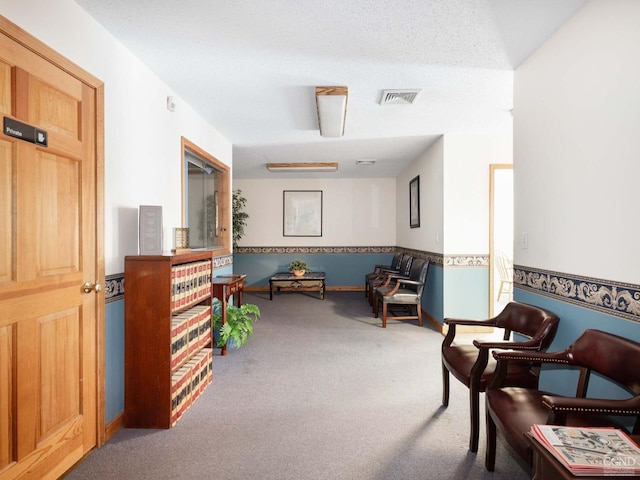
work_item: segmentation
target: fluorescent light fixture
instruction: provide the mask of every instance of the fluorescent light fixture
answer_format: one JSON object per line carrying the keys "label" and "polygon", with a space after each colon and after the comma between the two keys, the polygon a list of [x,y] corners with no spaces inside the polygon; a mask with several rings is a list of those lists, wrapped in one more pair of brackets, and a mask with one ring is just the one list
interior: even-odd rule
{"label": "fluorescent light fixture", "polygon": [[335,172],[338,168],[338,163],[332,162],[324,162],[320,163],[267,163],[266,168],[272,172]]}
{"label": "fluorescent light fixture", "polygon": [[360,159],[356,160],[356,162],[357,165],[374,165],[376,162],[376,160],[374,159]]}
{"label": "fluorescent light fixture", "polygon": [[316,101],[319,127],[321,136],[328,137],[339,137],[343,135],[344,131],[348,93],[348,88],[343,86],[334,86],[330,87],[316,87]]}

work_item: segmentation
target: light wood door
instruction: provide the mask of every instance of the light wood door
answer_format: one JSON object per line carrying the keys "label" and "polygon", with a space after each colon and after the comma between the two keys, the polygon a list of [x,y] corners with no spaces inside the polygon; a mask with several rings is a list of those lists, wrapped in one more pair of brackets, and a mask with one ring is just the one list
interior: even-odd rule
{"label": "light wood door", "polygon": [[84,292],[83,283],[96,283],[98,274],[96,266],[96,107],[95,90],[2,32],[0,36],[0,115],[48,132],[48,146],[41,146],[7,135],[4,127],[0,137],[0,480],[58,478],[97,443],[97,396],[96,291]]}

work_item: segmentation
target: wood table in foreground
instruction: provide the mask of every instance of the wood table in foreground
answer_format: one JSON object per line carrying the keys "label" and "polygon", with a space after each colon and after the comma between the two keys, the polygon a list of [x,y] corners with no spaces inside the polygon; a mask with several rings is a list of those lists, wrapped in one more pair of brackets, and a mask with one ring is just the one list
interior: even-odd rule
{"label": "wood table in foreground", "polygon": [[[531,476],[532,480],[554,480],[558,479],[565,480],[587,479],[592,480],[618,478],[629,478],[631,477],[619,476],[575,476],[542,445],[537,439],[527,432],[525,438],[532,448],[532,469]],[[629,435],[635,443],[640,445],[640,435]]]}

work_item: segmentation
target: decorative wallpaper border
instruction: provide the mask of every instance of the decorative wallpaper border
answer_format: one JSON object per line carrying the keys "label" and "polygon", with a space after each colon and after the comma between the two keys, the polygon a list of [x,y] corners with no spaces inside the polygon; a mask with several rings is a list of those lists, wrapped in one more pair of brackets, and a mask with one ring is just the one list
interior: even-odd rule
{"label": "decorative wallpaper border", "polygon": [[429,261],[433,265],[437,265],[442,266],[444,259],[443,255],[437,253],[400,247],[396,247],[396,250],[412,255],[415,258],[420,258]]}
{"label": "decorative wallpaper border", "polygon": [[375,247],[343,246],[335,247],[237,247],[233,252],[240,254],[330,254],[337,253],[360,254],[366,254],[395,253],[396,247],[389,246]]}
{"label": "decorative wallpaper border", "polygon": [[214,269],[227,267],[233,265],[233,257],[232,253],[227,255],[215,256],[214,255],[213,262]]}
{"label": "decorative wallpaper border", "polygon": [[105,302],[108,303],[114,302],[120,300],[124,298],[124,273],[119,273],[117,274],[107,275],[105,278]]}
{"label": "decorative wallpaper border", "polygon": [[483,254],[485,255],[451,255],[445,256],[444,261],[444,267],[489,267],[489,255]]}
{"label": "decorative wallpaper border", "polygon": [[640,286],[586,277],[572,276],[562,273],[536,269],[515,265],[514,270],[514,284],[519,288],[564,301],[597,311],[640,322]]}

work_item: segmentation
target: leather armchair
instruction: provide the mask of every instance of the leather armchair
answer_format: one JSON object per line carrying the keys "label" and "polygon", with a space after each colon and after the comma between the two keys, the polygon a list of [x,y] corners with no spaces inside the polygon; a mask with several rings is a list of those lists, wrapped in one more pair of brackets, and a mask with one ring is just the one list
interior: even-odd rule
{"label": "leather armchair", "polygon": [[[532,460],[529,446],[524,438],[524,433],[529,432],[533,424],[544,424],[623,428],[612,416],[628,416],[635,419],[632,434],[640,434],[640,343],[599,330],[586,330],[577,340],[563,351],[552,353],[520,352],[493,352],[498,364],[486,391],[487,447],[485,463],[487,470],[493,471],[495,463],[496,437],[498,429],[518,454],[531,465]],[[545,391],[502,386],[505,374],[512,362],[563,365],[578,367],[580,372],[575,397],[555,395]],[[631,394],[625,399],[586,398],[589,379],[593,371],[624,388]]]}
{"label": "leather armchair", "polygon": [[[546,350],[551,343],[557,330],[559,319],[552,313],[531,305],[510,301],[498,316],[485,320],[476,320],[447,318],[443,322],[450,327],[443,341],[441,350],[443,389],[442,404],[446,407],[449,402],[449,372],[469,389],[470,419],[470,430],[469,449],[473,452],[477,452],[479,435],[479,394],[485,391],[489,380],[494,372],[496,362],[489,354],[492,349],[515,349],[535,352]],[[457,325],[492,327],[504,330],[503,341],[485,342],[474,340],[472,345],[458,345],[454,342]],[[536,387],[538,370],[526,364],[512,363],[507,373],[504,384],[531,387]],[[509,341],[514,332],[527,339],[519,341]]]}
{"label": "leather armchair", "polygon": [[380,276],[371,280],[369,288],[369,302],[375,312],[375,307],[374,303],[375,299],[375,290],[379,287],[385,287],[389,285],[392,278],[404,277],[408,279],[414,259],[411,255],[404,254],[400,262],[399,268],[396,270],[384,270]]}
{"label": "leather armchair", "polygon": [[[397,320],[402,320],[417,319],[419,326],[423,326],[422,315],[421,299],[428,271],[429,262],[423,259],[414,259],[408,277],[404,276],[390,275],[387,283],[375,289],[374,312],[375,317],[378,318],[380,305],[382,305],[382,327],[386,328],[388,317]],[[395,306],[408,310],[405,315],[394,315],[389,317],[389,306]],[[416,311],[415,316],[412,311],[415,308]]]}
{"label": "leather armchair", "polygon": [[401,251],[400,253],[394,253],[391,263],[387,265],[376,264],[371,272],[366,274],[364,283],[365,291],[365,295],[368,299],[372,282],[380,281],[387,273],[399,272],[401,264],[404,255]]}

